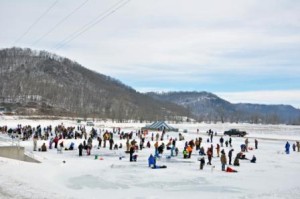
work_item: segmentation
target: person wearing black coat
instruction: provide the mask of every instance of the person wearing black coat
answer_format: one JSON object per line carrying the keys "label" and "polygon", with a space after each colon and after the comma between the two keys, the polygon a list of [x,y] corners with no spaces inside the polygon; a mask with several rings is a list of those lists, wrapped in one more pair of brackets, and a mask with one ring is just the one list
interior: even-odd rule
{"label": "person wearing black coat", "polygon": [[129,151],[130,155],[130,162],[134,161],[133,160],[133,154],[135,151],[135,147],[133,146],[135,145],[131,146]]}
{"label": "person wearing black coat", "polygon": [[252,158],[250,161],[252,163],[256,163],[256,158],[254,154]]}
{"label": "person wearing black coat", "polygon": [[82,155],[83,146],[81,142],[79,146],[78,145],[79,152],[79,156],[83,156]]}
{"label": "person wearing black coat", "polygon": [[205,158],[203,156],[200,160],[200,170],[203,170],[203,168],[205,164]]}
{"label": "person wearing black coat", "polygon": [[114,142],[113,138],[110,138],[109,143],[109,148],[111,151],[114,143]]}

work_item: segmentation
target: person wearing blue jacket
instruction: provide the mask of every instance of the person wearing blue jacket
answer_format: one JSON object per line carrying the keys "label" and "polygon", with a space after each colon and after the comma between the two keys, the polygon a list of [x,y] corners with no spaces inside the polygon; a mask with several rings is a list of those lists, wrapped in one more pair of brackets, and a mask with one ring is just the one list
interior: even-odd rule
{"label": "person wearing blue jacket", "polygon": [[290,146],[289,142],[287,141],[286,145],[285,146],[286,152],[285,150],[286,154],[289,154]]}
{"label": "person wearing blue jacket", "polygon": [[152,164],[154,168],[156,165],[156,161],[155,157],[151,154],[148,159],[148,164],[150,168]]}

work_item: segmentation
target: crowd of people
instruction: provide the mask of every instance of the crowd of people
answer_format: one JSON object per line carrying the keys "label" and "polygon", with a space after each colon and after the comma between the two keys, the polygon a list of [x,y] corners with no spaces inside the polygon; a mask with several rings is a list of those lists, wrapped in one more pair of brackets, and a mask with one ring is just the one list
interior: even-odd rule
{"label": "crowd of people", "polygon": [[[148,162],[149,167],[156,168],[166,168],[165,165],[160,166],[155,163],[164,155],[169,159],[175,157],[178,159],[191,159],[194,155],[200,162],[200,170],[204,169],[205,165],[211,165],[220,164],[222,171],[231,172],[237,172],[236,168],[241,167],[241,161],[248,161],[255,164],[257,160],[253,152],[258,150],[258,139],[253,140],[254,147],[251,148],[249,139],[245,138],[243,143],[233,143],[233,139],[229,137],[218,136],[216,132],[212,131],[211,129],[207,131],[207,137],[204,139],[198,135],[194,139],[187,140],[178,132],[178,136],[170,137],[165,130],[153,132],[149,132],[146,130],[138,130],[124,133],[120,128],[115,128],[111,131],[102,129],[91,128],[88,132],[85,126],[66,127],[62,124],[54,127],[50,125],[43,128],[39,125],[35,127],[29,125],[23,126],[18,124],[16,128],[7,128],[7,126],[0,127],[0,132],[6,134],[12,138],[17,138],[24,141],[33,139],[33,151],[38,151],[45,152],[52,149],[56,149],[58,153],[69,150],[78,150],[78,155],[81,156],[85,155],[89,156],[94,148],[105,150],[120,150],[125,152],[125,154],[129,154],[129,161],[133,162],[137,161],[138,155],[138,151],[147,148],[151,151],[149,155]],[[300,151],[300,143],[298,141],[292,144],[293,151]],[[286,141],[285,150],[286,154],[290,154],[290,143]],[[238,150],[234,156],[235,151],[237,147],[233,148],[233,145],[240,146],[240,150]],[[252,151],[250,159],[245,155]],[[125,156],[120,152],[120,160]],[[182,151],[182,156],[179,155],[179,151]],[[38,141],[42,144],[38,147]],[[180,145],[176,144],[180,141]],[[199,131],[197,129],[197,135]]]}

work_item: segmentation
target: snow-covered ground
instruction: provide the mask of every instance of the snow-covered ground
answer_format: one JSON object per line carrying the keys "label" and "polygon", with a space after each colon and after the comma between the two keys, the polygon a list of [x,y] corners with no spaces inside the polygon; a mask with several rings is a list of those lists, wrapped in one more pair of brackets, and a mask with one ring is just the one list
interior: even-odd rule
{"label": "snow-covered ground", "polygon": [[[20,141],[20,145],[25,147],[28,154],[41,161],[41,164],[19,161],[0,157],[0,198],[45,198],[49,199],[62,198],[203,198],[300,198],[300,153],[291,151],[289,155],[284,154],[284,147],[287,139],[292,145],[296,140],[300,140],[300,126],[272,125],[230,124],[202,124],[169,124],[182,130],[187,128],[188,132],[184,134],[186,141],[176,141],[179,149],[179,157],[165,158],[170,154],[170,150],[165,150],[162,158],[157,160],[157,165],[166,165],[168,169],[150,169],[147,164],[148,156],[154,153],[153,142],[151,148],[138,151],[138,162],[129,162],[129,155],[124,153],[125,158],[119,161],[119,155],[122,150],[97,149],[97,141],[93,140],[93,147],[91,156],[78,157],[77,145],[83,140],[76,140],[76,151],[64,151],[60,154],[54,149],[43,152],[33,152],[33,141]],[[227,173],[221,171],[220,159],[214,155],[212,162],[215,168],[205,165],[204,170],[199,170],[198,152],[194,150],[191,159],[182,159],[182,150],[185,142],[200,136],[203,138],[205,150],[211,143],[205,142],[208,137],[205,132],[209,129],[217,131],[219,136],[214,137],[214,147],[218,142],[222,132],[231,128],[237,128],[247,131],[251,147],[254,147],[254,138],[258,138],[258,149],[247,151],[246,155],[249,159],[255,154],[258,162],[254,165],[247,160],[240,160],[241,166],[237,167],[231,166],[239,173]],[[17,124],[37,126],[39,124],[43,127],[50,125],[54,126],[62,123],[66,126],[76,126],[76,121],[58,120],[29,120],[5,117],[0,119],[0,126],[6,125],[15,128]],[[110,130],[114,127],[121,127],[121,131],[127,132],[136,131],[146,124],[132,123],[121,124],[108,122],[96,122],[95,129],[106,129]],[[244,142],[245,138],[233,138],[234,157],[240,149],[240,145]],[[8,145],[12,142],[6,139],[6,135],[1,135],[0,145]],[[167,137],[178,138],[178,133],[170,132]],[[114,135],[115,142],[125,144],[125,140],[120,141],[117,135]],[[72,140],[65,140],[65,145],[69,144]],[[227,154],[230,148],[223,147]],[[44,141],[39,141],[39,148]],[[150,131],[146,143],[152,132]],[[196,134],[198,128],[200,133]],[[91,127],[87,127],[89,132]],[[94,159],[96,154],[98,158]]]}

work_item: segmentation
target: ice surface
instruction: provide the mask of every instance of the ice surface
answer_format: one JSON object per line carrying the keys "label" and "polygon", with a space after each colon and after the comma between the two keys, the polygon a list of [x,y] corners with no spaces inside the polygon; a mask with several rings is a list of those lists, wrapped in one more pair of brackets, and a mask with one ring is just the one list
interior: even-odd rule
{"label": "ice surface", "polygon": [[[179,129],[188,129],[189,133],[185,134],[185,141],[201,136],[205,149],[212,144],[206,142],[207,136],[205,132],[209,129],[216,130],[220,136],[223,131],[232,128],[247,130],[251,148],[254,146],[254,137],[259,138],[258,150],[251,150],[245,154],[250,159],[254,153],[257,158],[257,164],[252,164],[247,160],[240,160],[241,167],[233,167],[239,173],[227,173],[221,171],[220,159],[215,154],[212,162],[215,168],[205,165],[203,171],[199,170],[198,155],[194,149],[191,159],[183,159],[181,153],[185,142],[177,142],[179,149],[179,156],[167,160],[166,156],[170,155],[170,151],[165,150],[163,157],[156,162],[160,165],[166,165],[168,169],[150,169],[147,164],[147,159],[149,155],[154,153],[153,144],[151,149],[138,150],[138,162],[129,162],[129,155],[125,153],[125,159],[119,160],[119,151],[93,147],[91,156],[78,157],[78,150],[70,151],[64,151],[59,155],[55,149],[44,152],[36,152],[32,150],[32,140],[19,143],[26,148],[27,152],[43,163],[37,164],[2,158],[0,158],[0,198],[48,198],[151,198],[232,198],[300,198],[300,186],[299,182],[300,174],[300,153],[291,151],[290,155],[284,154],[284,145],[288,139],[291,144],[296,140],[300,140],[300,126],[274,125],[228,124],[170,124]],[[16,118],[1,118],[0,126],[7,125],[14,128],[19,124],[36,126],[41,123],[42,127],[52,124],[52,126],[64,123],[65,126],[76,126],[76,121],[24,120]],[[111,130],[112,127],[120,127],[123,132],[135,131],[146,124],[132,123],[122,124],[107,122],[95,122],[95,128]],[[244,143],[245,138],[233,138],[234,157],[240,149],[240,144]],[[10,139],[7,143],[5,135],[1,135],[1,145],[11,144]],[[168,133],[169,138],[178,137],[178,133]],[[125,144],[125,140],[120,141],[115,134],[115,142]],[[218,142],[220,137],[214,137],[214,146]],[[76,140],[76,147],[83,140]],[[39,141],[37,146],[41,146],[44,141]],[[97,146],[97,141],[93,140],[93,145]],[[227,153],[230,148],[223,147]],[[72,140],[65,140],[66,145]],[[95,155],[99,156],[95,161]],[[196,133],[199,128],[200,134]],[[100,156],[104,160],[99,160]]]}

